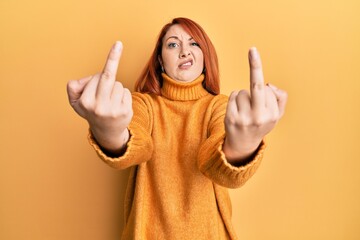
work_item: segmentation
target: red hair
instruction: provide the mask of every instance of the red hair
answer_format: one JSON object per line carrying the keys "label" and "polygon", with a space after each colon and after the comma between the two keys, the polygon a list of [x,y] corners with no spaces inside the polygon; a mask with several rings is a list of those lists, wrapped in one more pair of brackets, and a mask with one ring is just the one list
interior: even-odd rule
{"label": "red hair", "polygon": [[215,95],[220,93],[218,58],[214,47],[210,39],[200,25],[190,19],[184,18],[176,18],[163,27],[160,33],[153,52],[149,60],[137,81],[135,85],[135,91],[145,93],[149,93],[161,95],[160,91],[162,84],[161,67],[158,56],[161,56],[162,52],[162,48],[163,38],[171,26],[178,24],[198,43],[203,53],[204,59],[204,74],[205,76],[203,84],[204,88],[209,92]]}

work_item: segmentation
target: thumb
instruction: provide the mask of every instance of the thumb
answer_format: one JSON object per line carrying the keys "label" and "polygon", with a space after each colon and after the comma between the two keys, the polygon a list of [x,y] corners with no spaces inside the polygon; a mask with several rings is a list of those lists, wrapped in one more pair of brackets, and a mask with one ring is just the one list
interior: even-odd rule
{"label": "thumb", "polygon": [[92,76],[90,76],[77,80],[70,80],[67,84],[67,91],[69,102],[72,106],[79,100],[83,92],[85,87],[87,84],[92,78]]}
{"label": "thumb", "polygon": [[272,89],[276,97],[278,104],[279,109],[280,117],[282,117],[285,111],[285,107],[287,102],[288,96],[287,92],[278,88],[275,86],[269,83],[267,85]]}

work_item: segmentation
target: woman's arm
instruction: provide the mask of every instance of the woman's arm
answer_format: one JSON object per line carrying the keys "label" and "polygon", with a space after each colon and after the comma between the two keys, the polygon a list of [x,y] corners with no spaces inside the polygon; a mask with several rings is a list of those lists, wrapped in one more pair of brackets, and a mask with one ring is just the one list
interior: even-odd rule
{"label": "woman's arm", "polygon": [[264,80],[261,61],[259,54],[256,48],[251,48],[249,52],[250,78],[250,94],[247,90],[235,91],[230,95],[225,116],[225,128],[226,134],[225,141],[223,145],[223,150],[228,161],[232,164],[237,166],[247,162],[254,154],[265,136],[273,129],[284,113],[287,97],[287,93],[269,84],[265,85]]}
{"label": "woman's arm", "polygon": [[207,138],[201,145],[198,154],[198,166],[200,171],[212,181],[216,184],[229,188],[238,188],[247,182],[256,171],[261,162],[266,143],[262,142],[257,150],[247,161],[240,164],[236,164],[230,163],[224,153],[223,149],[225,137],[225,132],[224,121],[228,99],[229,98],[223,95],[217,95],[209,106],[209,110],[211,110],[211,117],[207,127],[207,131],[208,133]]}
{"label": "woman's arm", "polygon": [[153,121],[151,97],[145,94],[135,92],[132,95],[133,111],[134,113],[131,122],[128,127],[129,135],[129,139],[123,151],[119,154],[113,154],[106,151],[101,147],[99,145],[90,131],[88,138],[91,145],[102,160],[111,167],[118,169],[124,169],[147,161],[151,159],[153,151],[153,142],[151,136]]}
{"label": "woman's arm", "polygon": [[88,121],[91,132],[97,143],[106,151],[114,155],[118,155],[125,151],[126,145],[129,140],[129,134],[128,127],[133,115],[132,103],[132,99],[130,91],[122,86],[120,82],[116,81],[117,70],[123,47],[121,42],[116,42],[110,51],[104,68],[102,72],[82,79],[69,81],[67,88],[68,96],[70,104],[77,113]]}
{"label": "woman's arm", "polygon": [[249,53],[250,68],[251,96],[248,92],[244,90],[232,93],[229,99],[220,98],[214,106],[211,120],[209,124],[209,136],[200,148],[198,158],[198,165],[201,172],[215,183],[228,188],[236,188],[241,186],[254,174],[261,162],[266,145],[263,140],[265,135],[272,130],[279,119],[283,116],[287,96],[285,92],[277,89],[273,85],[264,86],[260,57],[254,47]]}

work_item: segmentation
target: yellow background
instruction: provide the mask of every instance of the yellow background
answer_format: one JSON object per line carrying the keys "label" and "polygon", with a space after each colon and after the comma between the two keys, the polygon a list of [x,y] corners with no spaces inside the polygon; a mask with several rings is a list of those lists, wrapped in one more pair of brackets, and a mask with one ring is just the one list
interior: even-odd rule
{"label": "yellow background", "polygon": [[360,239],[360,153],[359,149],[360,95],[360,2],[356,0],[317,0],[193,1],[166,1],[162,0],[142,1],[98,0],[90,1],[0,0],[0,227],[0,239],[47,239],[118,239],[123,225],[123,199],[128,171],[118,172],[101,162],[87,143],[87,123],[73,112],[67,101],[66,81],[89,75],[101,70],[109,49],[118,38],[124,42],[124,51],[117,78],[130,89],[152,51],[159,29],[174,17],[185,16],[194,19],[206,30],[218,51],[221,74],[222,92],[228,94],[234,89],[249,88],[247,49],[256,45],[262,56],[266,80],[288,91],[289,97],[286,115],[268,138],[269,145],[263,163],[257,173],[244,187],[231,191],[233,207],[233,222],[240,239],[252,240],[267,239],[317,239]]}

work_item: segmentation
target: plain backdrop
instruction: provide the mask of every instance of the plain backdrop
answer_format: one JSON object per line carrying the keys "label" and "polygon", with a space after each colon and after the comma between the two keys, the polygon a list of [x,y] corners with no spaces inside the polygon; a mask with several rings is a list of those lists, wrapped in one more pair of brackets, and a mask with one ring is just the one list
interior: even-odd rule
{"label": "plain backdrop", "polygon": [[287,90],[289,98],[285,116],[268,137],[268,145],[262,165],[252,179],[242,188],[230,191],[233,205],[233,222],[240,239],[253,240],[267,239],[274,240],[319,240],[355,240],[360,239],[360,152],[359,148],[360,94],[360,0],[318,0],[191,1],[187,0],[177,1],[154,0],[150,1],[100,0],[86,1],[0,0],[0,239],[13,240],[34,239],[38,240],[83,239],[119,240],[124,221],[123,203],[128,171],[117,171],[102,163],[87,142],[88,124],[74,113],[67,101],[66,84],[68,80],[80,78],[101,71],[109,50],[116,40],[123,40],[124,48],[117,79],[132,90],[136,79],[149,57],[161,27],[175,17],[182,16],[195,20],[205,29],[216,47],[220,63],[222,93],[229,95],[232,90],[247,89],[249,84],[248,49],[253,45],[259,49],[263,61],[265,80]]}

